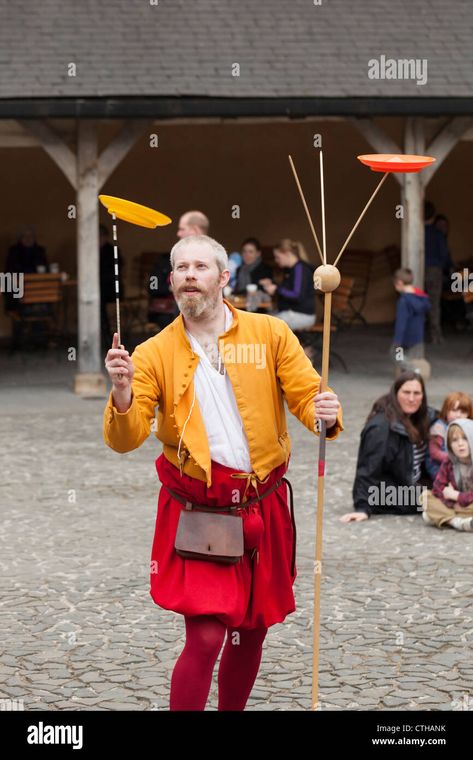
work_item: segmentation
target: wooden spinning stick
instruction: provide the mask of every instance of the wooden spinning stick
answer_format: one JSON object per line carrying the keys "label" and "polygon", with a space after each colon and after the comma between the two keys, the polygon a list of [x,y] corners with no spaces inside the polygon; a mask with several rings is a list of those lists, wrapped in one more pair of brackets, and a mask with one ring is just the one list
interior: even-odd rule
{"label": "wooden spinning stick", "polygon": [[118,250],[117,233],[116,216],[113,212],[111,213],[112,219],[112,233],[113,237],[114,259],[115,290],[116,296],[116,318],[119,348],[121,345],[120,311],[120,302],[119,279],[119,267]]}
{"label": "wooden spinning stick", "polygon": [[322,264],[325,264],[324,260],[318,239],[309,211],[299,179],[291,156],[290,154],[288,157],[294,177],[306,214],[316,245],[317,249],[319,253]]}

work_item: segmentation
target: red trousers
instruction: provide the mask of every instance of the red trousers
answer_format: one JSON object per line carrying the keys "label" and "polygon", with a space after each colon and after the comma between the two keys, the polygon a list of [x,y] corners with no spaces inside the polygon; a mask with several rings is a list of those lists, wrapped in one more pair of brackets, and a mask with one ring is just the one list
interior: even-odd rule
{"label": "red trousers", "polygon": [[[296,610],[292,584],[298,574],[293,559],[294,532],[287,502],[287,485],[283,483],[257,505],[264,527],[257,554],[246,550],[241,561],[231,566],[210,561],[183,558],[176,553],[174,546],[177,527],[182,505],[163,488],[159,492],[155,532],[151,555],[150,592],[155,604],[187,616],[212,615],[228,626],[250,629],[267,627],[284,621],[285,617]],[[161,454],[155,462],[159,480],[180,495],[194,502],[216,507],[236,503],[232,496],[237,488],[240,493],[240,503],[257,495],[253,485],[245,478],[237,479],[229,477],[234,473],[242,472],[212,461],[212,486],[208,489],[205,482],[183,474]],[[276,481],[286,473],[287,465],[283,463],[272,471],[264,483],[256,483],[260,497]]]}

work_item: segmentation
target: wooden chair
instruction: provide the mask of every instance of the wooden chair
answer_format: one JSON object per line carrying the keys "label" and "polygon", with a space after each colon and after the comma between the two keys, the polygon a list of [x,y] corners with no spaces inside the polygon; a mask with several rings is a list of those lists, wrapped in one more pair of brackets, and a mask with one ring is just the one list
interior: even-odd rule
{"label": "wooden chair", "polygon": [[[331,333],[334,334],[341,330],[350,326],[353,322],[350,300],[355,281],[354,277],[341,277],[341,281],[339,287],[332,293],[332,314]],[[317,323],[311,327],[295,332],[302,345],[310,345],[314,350],[314,355],[312,362],[321,355],[322,345],[323,323]],[[342,366],[345,372],[349,371],[344,359],[335,351],[331,347],[330,354],[330,358],[336,358]]]}
{"label": "wooden chair", "polygon": [[354,279],[354,285],[351,291],[349,302],[349,309],[351,313],[350,320],[351,323],[358,321],[365,325],[367,324],[362,312],[365,307],[371,272],[373,259],[373,255],[372,251],[347,249],[342,257],[339,269],[343,277],[349,277]]}
{"label": "wooden chair", "polygon": [[13,327],[14,335],[23,337],[24,328],[31,328],[33,324],[41,323],[47,326],[46,334],[48,338],[58,339],[61,335],[61,329],[59,325],[59,306],[62,300],[61,277],[60,273],[32,273],[23,275],[23,296],[18,301],[18,308],[8,312],[14,324]]}

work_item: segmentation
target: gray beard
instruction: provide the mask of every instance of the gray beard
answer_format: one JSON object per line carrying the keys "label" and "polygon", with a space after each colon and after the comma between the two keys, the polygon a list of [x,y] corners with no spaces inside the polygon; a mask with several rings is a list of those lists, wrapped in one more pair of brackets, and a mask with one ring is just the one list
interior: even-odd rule
{"label": "gray beard", "polygon": [[202,316],[205,312],[214,310],[220,298],[220,289],[218,289],[214,296],[210,295],[205,296],[201,293],[198,297],[193,296],[187,297],[183,294],[176,298],[176,301],[179,309],[185,318],[193,319],[197,319]]}

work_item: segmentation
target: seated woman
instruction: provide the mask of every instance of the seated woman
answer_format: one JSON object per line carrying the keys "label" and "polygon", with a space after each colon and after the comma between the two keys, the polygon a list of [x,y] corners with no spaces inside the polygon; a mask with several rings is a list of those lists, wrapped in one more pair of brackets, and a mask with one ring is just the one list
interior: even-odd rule
{"label": "seated woman", "polygon": [[236,273],[236,280],[235,293],[239,294],[246,293],[246,287],[250,284],[257,284],[260,290],[263,288],[258,284],[261,279],[266,278],[271,279],[272,275],[271,267],[264,263],[262,259],[262,252],[260,243],[256,238],[250,237],[243,241],[241,250],[242,262]]}
{"label": "seated woman", "polygon": [[313,326],[316,320],[315,310],[313,274],[315,268],[307,260],[307,255],[301,243],[284,238],[274,250],[274,257],[278,266],[282,268],[284,276],[282,281],[278,286],[269,279],[261,279],[260,283],[268,294],[272,296],[276,293],[278,305],[278,309],[273,315],[285,321],[292,330],[302,329]]}
{"label": "seated woman", "polygon": [[425,468],[425,461],[429,437],[429,427],[438,414],[434,408],[428,406],[424,383],[420,374],[413,371],[405,371],[395,380],[389,392],[374,403],[361,434],[356,473],[353,489],[354,512],[347,513],[339,519],[343,522],[367,520],[371,514],[412,514],[422,511],[422,487],[431,487],[432,483]]}

